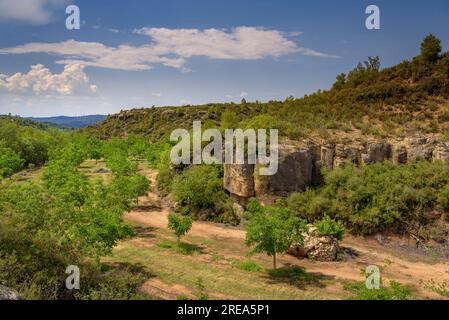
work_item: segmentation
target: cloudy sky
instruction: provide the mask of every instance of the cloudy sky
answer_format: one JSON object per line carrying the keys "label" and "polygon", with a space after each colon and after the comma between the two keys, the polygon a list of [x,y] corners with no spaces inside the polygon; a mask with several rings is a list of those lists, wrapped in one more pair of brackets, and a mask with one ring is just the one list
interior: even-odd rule
{"label": "cloudy sky", "polygon": [[[338,73],[347,71],[368,56],[379,55],[383,66],[393,65],[418,53],[420,40],[428,33],[434,33],[443,40],[445,51],[449,45],[449,2],[445,0],[424,1],[414,0],[409,1],[319,0],[314,1],[274,0],[129,0],[125,1],[85,0],[0,0],[0,114],[8,113],[30,116],[107,114],[134,107],[194,104],[226,101],[283,99],[291,95],[298,97],[317,90],[329,88]],[[379,5],[381,12],[381,30],[366,30],[365,25],[365,9],[370,4]],[[81,9],[81,30],[66,30],[66,6],[76,4]]]}

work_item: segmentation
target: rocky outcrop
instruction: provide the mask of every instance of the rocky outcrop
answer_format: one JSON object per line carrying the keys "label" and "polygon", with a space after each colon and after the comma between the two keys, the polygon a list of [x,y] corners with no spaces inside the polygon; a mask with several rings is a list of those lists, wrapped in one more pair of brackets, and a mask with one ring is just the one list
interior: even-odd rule
{"label": "rocky outcrop", "polygon": [[368,164],[374,163],[377,162],[382,162],[390,158],[391,156],[391,144],[387,142],[383,141],[379,142],[369,142],[364,152],[361,153],[361,159],[363,163]]}
{"label": "rocky outcrop", "polygon": [[334,144],[309,140],[300,141],[282,140],[279,145],[279,157],[278,172],[272,176],[259,176],[257,165],[225,165],[224,172],[224,187],[233,195],[244,198],[256,196],[284,195],[292,192],[304,190],[310,186],[319,184],[321,180],[321,168],[331,169],[342,166],[348,163],[352,163],[357,165],[368,164],[390,160],[395,164],[399,165],[418,160],[439,161],[449,161],[449,143],[444,143],[431,136],[416,135],[402,139],[373,139],[363,142],[358,141],[345,144],[341,143]]}
{"label": "rocky outcrop", "polygon": [[436,141],[434,139],[430,139],[424,136],[415,136],[404,139],[404,143],[407,151],[407,161],[426,160],[431,160],[433,151],[436,145]]}
{"label": "rocky outcrop", "polygon": [[251,197],[255,195],[254,179],[253,175],[254,171],[254,165],[246,164],[231,164],[229,165],[224,165],[224,187],[232,194],[241,197],[247,198]]}
{"label": "rocky outcrop", "polygon": [[433,151],[432,156],[433,161],[448,161],[449,159],[449,143],[439,143],[435,148]]}
{"label": "rocky outcrop", "polygon": [[360,164],[360,152],[361,146],[355,145],[351,145],[337,144],[335,148],[335,153],[333,166],[335,167],[339,167],[343,166],[348,163]]}
{"label": "rocky outcrop", "polygon": [[305,189],[312,184],[312,178],[313,164],[311,151],[299,144],[289,143],[280,145],[279,148],[278,169],[277,173],[271,176],[260,176],[257,169],[254,174],[257,194],[267,193],[274,194],[279,194],[288,193]]}
{"label": "rocky outcrop", "polygon": [[306,257],[318,261],[336,261],[340,247],[337,239],[331,236],[321,236],[317,230],[314,226],[309,224],[306,231],[302,234],[303,238],[303,244],[295,244],[291,246],[288,252],[290,254],[297,257]]}
{"label": "rocky outcrop", "polygon": [[20,300],[21,298],[18,293],[11,289],[0,284],[0,300]]}

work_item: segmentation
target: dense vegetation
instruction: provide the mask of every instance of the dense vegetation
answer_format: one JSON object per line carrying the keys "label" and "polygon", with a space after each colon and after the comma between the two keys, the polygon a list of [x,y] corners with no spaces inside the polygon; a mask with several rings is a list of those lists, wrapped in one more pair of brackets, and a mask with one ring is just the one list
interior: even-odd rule
{"label": "dense vegetation", "polygon": [[[19,164],[44,165],[41,180],[22,181],[14,177],[1,179],[0,187],[0,282],[19,291],[22,297],[44,299],[105,299],[137,297],[136,289],[145,276],[141,270],[128,266],[112,267],[100,263],[100,257],[110,254],[117,242],[133,234],[133,229],[122,220],[123,213],[135,206],[137,197],[145,193],[149,187],[148,180],[138,173],[137,164],[131,159],[142,151],[139,147],[143,142],[139,139],[100,141],[77,134],[43,130],[8,122],[2,128],[1,140],[7,153],[2,153],[2,172],[5,177],[20,169]],[[79,171],[79,166],[87,159],[104,158],[112,172],[112,179],[108,184],[101,180],[92,180]],[[81,268],[83,285],[80,290],[69,291],[65,288],[66,268],[69,264]],[[15,161],[15,167],[10,165]]]}
{"label": "dense vegetation", "polygon": [[[446,218],[444,212],[449,209],[449,164],[441,162],[432,163],[423,161],[399,166],[394,165],[389,162],[372,164],[368,166],[358,167],[351,165],[326,172],[324,178],[324,185],[317,189],[310,189],[303,193],[294,193],[287,199],[288,207],[299,216],[312,222],[327,215],[344,223],[352,232],[362,234],[372,234],[379,231],[395,230],[401,232],[422,233],[421,227],[437,220]],[[432,230],[432,235],[421,234],[421,236],[443,239],[448,236],[448,229],[441,228]]]}

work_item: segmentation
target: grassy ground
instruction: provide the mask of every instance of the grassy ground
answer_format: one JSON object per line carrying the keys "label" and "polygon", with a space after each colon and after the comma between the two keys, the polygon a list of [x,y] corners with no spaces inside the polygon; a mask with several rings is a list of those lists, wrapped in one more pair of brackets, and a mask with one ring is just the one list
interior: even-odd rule
{"label": "grassy ground", "polygon": [[[197,285],[200,278],[210,298],[239,299],[335,299],[348,297],[348,293],[343,291],[340,282],[330,277],[314,273],[309,273],[301,267],[283,267],[275,273],[271,272],[270,257],[256,256],[248,258],[248,250],[243,243],[231,241],[223,242],[219,240],[207,239],[191,236],[187,236],[183,241],[189,244],[193,249],[191,254],[184,254],[173,248],[161,245],[169,241],[173,243],[175,239],[168,230],[135,225],[139,237],[122,243],[114,249],[113,256],[106,258],[105,262],[119,263],[124,262],[141,265],[151,274],[164,283],[181,285],[194,295],[198,290]],[[246,261],[250,259],[261,267],[261,271],[242,270],[238,261]]]}

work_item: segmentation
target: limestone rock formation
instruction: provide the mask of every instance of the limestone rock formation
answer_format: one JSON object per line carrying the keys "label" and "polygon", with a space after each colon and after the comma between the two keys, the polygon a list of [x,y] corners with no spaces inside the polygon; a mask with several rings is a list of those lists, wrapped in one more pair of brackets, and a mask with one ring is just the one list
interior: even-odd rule
{"label": "limestone rock formation", "polygon": [[278,169],[277,173],[271,176],[259,176],[257,169],[255,173],[255,180],[257,193],[262,193],[279,194],[288,193],[305,189],[312,184],[312,176],[313,166],[312,155],[310,150],[298,144],[284,144],[279,146],[279,150]]}
{"label": "limestone rock formation", "polygon": [[432,156],[433,161],[448,161],[449,159],[449,143],[439,143],[433,151]]}
{"label": "limestone rock formation", "polygon": [[0,300],[20,300],[21,298],[18,293],[11,289],[0,284]]}
{"label": "limestone rock formation", "polygon": [[337,255],[340,250],[338,240],[331,236],[321,236],[313,225],[309,224],[307,227],[307,231],[303,232],[303,244],[295,244],[291,246],[288,252],[290,254],[297,257],[306,257],[318,261],[334,261],[337,259]]}
{"label": "limestone rock formation", "polygon": [[292,192],[301,191],[313,185],[319,184],[321,178],[321,168],[331,169],[342,166],[347,163],[362,164],[369,164],[390,160],[395,164],[399,165],[418,160],[443,161],[449,161],[449,143],[442,142],[432,136],[417,135],[409,137],[385,140],[372,138],[366,142],[355,141],[346,143],[331,144],[325,141],[307,140],[298,141],[284,140],[279,143],[279,155],[278,172],[272,176],[258,176],[258,165],[225,165],[224,172],[224,187],[230,194],[244,199],[255,196],[270,196],[285,195]]}
{"label": "limestone rock formation", "polygon": [[372,142],[367,145],[365,152],[362,153],[361,156],[362,161],[366,164],[369,164],[377,162],[382,162],[390,158],[391,156],[391,146],[389,143],[380,141],[382,142]]}
{"label": "limestone rock formation", "polygon": [[335,148],[335,153],[333,166],[335,167],[339,167],[343,166],[348,163],[360,164],[360,151],[361,147],[357,145],[351,145],[337,144]]}
{"label": "limestone rock formation", "polygon": [[230,164],[228,165],[224,165],[224,187],[232,194],[241,197],[247,198],[251,197],[255,195],[254,182],[253,174],[255,165],[245,164]]}

